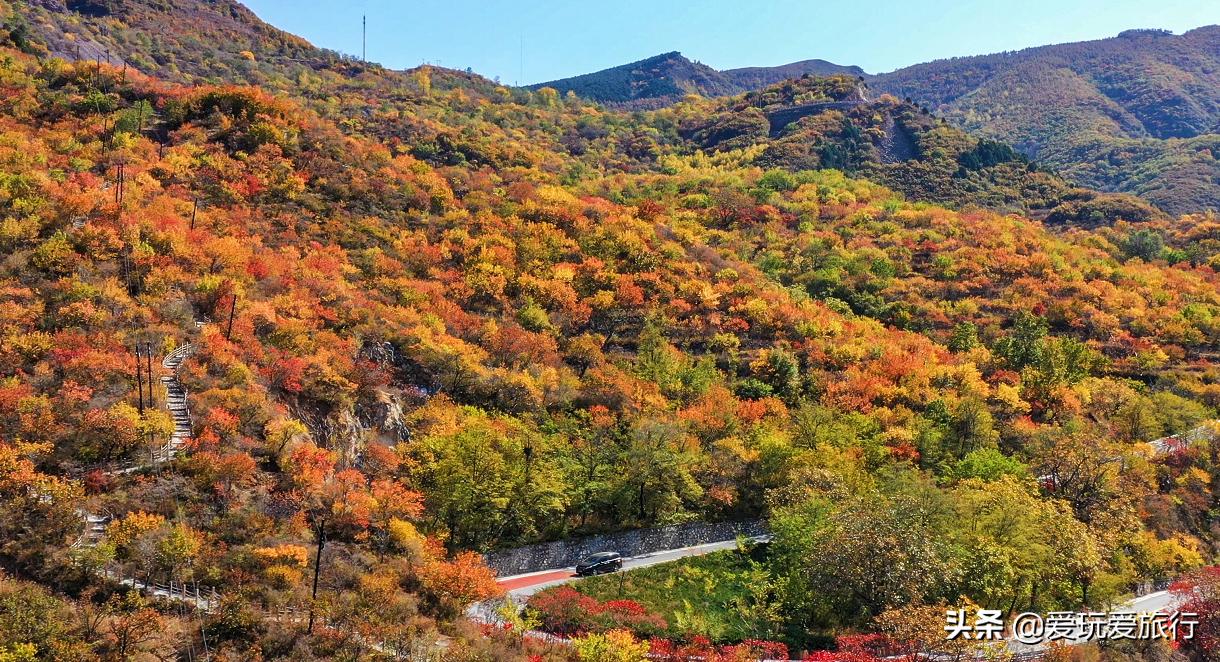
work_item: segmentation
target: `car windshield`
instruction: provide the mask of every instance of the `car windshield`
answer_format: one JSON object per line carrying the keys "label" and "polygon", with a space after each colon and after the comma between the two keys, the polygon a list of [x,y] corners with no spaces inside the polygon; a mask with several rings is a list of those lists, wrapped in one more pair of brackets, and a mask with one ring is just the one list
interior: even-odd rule
{"label": "car windshield", "polygon": [[594,563],[612,559],[618,556],[616,553],[599,553],[590,556],[584,559],[583,563]]}

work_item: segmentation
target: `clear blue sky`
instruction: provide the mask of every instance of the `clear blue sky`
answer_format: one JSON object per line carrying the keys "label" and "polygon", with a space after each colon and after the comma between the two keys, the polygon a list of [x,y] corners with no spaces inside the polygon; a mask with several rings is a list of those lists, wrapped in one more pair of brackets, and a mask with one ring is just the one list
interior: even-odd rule
{"label": "clear blue sky", "polygon": [[245,3],[267,22],[325,47],[359,56],[361,40],[360,14],[368,14],[368,58],[393,68],[408,68],[427,62],[455,68],[470,68],[488,77],[500,76],[504,83],[534,83],[593,71],[674,50],[719,69],[776,65],[812,57],[861,67],[873,74],[929,60],[1112,36],[1125,29],[1141,27],[1169,29],[1177,33],[1203,25],[1220,23],[1220,3],[1215,0],[766,0],[705,0],[682,3],[653,0],[507,2],[503,0],[355,0],[343,1],[249,0]]}

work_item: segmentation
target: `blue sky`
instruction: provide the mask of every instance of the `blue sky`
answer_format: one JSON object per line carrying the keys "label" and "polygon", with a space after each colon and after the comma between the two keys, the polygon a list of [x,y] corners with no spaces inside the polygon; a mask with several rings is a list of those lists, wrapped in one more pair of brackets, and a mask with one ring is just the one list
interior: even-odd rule
{"label": "blue sky", "polygon": [[498,76],[506,83],[532,83],[594,71],[673,50],[717,68],[776,65],[812,57],[859,66],[874,74],[933,59],[1019,49],[1032,46],[1113,36],[1124,29],[1143,27],[1168,29],[1178,33],[1203,25],[1220,23],[1220,3],[1213,0],[1020,0],[1016,1],[786,0],[773,1],[721,0],[679,3],[662,0],[617,0],[613,2],[506,2],[502,0],[352,0],[345,2],[286,0],[249,0],[245,3],[266,21],[324,47],[359,55],[361,40],[360,14],[368,15],[368,58],[394,68],[407,68],[426,62],[457,68],[469,67],[488,77]]}

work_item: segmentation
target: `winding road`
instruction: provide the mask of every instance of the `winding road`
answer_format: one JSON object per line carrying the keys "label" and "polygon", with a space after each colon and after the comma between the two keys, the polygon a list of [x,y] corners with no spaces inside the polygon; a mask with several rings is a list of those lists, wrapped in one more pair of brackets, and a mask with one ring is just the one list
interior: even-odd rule
{"label": "winding road", "polygon": [[[566,567],[502,577],[496,581],[517,604],[523,604],[531,596],[547,588],[568,583],[576,579],[575,567]],[[728,540],[651,553],[624,559],[623,570],[631,570],[737,547],[737,540]],[[1110,613],[1126,612],[1145,613],[1169,613],[1180,606],[1180,598],[1169,591],[1162,590],[1130,599],[1111,608]],[[1217,421],[1209,421],[1188,431],[1149,442],[1154,455],[1161,455],[1176,449],[1184,448],[1215,432]],[[1037,659],[1048,644],[1022,644],[1008,637],[1007,646],[1017,659]],[[473,619],[485,622],[499,622],[494,602],[472,604],[466,614]],[[1067,639],[1063,643],[1074,644],[1086,643],[1088,635],[1082,629],[1075,637]],[[765,541],[770,536],[759,536],[750,540]],[[535,633],[540,637],[554,639],[553,635]]]}
{"label": "winding road", "polygon": [[[546,588],[570,582],[577,578],[573,566],[499,578],[497,582],[515,601],[522,602],[530,596]],[[688,557],[702,555],[718,551],[733,549],[737,548],[737,540],[733,539],[656,552],[623,559],[623,570],[631,570],[669,562]],[[768,540],[770,536],[758,536],[746,539],[757,542]]]}

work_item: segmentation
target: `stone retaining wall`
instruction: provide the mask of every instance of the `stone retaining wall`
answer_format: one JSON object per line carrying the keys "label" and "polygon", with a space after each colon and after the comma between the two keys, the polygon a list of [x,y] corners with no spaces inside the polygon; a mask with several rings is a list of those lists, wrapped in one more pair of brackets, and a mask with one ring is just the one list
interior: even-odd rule
{"label": "stone retaining wall", "polygon": [[589,554],[605,551],[618,552],[627,557],[733,539],[739,536],[751,537],[766,534],[768,530],[765,522],[761,520],[709,523],[698,522],[647,529],[639,529],[531,545],[514,549],[491,552],[484,557],[487,564],[501,577],[549,569],[570,567]]}

